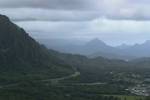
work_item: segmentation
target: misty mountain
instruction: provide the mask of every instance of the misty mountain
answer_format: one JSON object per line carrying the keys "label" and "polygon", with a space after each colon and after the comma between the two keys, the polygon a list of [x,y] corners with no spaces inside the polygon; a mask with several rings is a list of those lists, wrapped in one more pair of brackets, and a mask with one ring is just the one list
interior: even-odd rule
{"label": "misty mountain", "polygon": [[88,43],[84,45],[84,47],[86,50],[87,52],[88,50],[88,54],[92,54],[98,52],[108,52],[108,49],[110,53],[112,53],[116,51],[117,51],[117,49],[106,44],[102,41],[98,39],[94,39],[88,42]]}
{"label": "misty mountain", "polygon": [[[150,47],[150,41],[146,41],[145,43],[141,44],[130,45],[124,44],[121,45],[116,47],[111,47],[113,46],[108,45],[104,42],[96,38],[88,42],[78,41],[73,41],[69,42],[65,40],[61,40],[61,42],[59,42],[60,40],[57,41],[60,43],[56,44],[53,42],[51,43],[47,41],[49,40],[45,40],[45,42],[39,42],[45,44],[48,48],[56,50],[60,52],[67,53],[78,54],[85,55],[89,57],[96,57],[100,56],[105,57],[111,59],[121,59],[128,60],[143,57],[150,57],[150,51],[149,53]],[[53,43],[54,46],[48,46]]]}
{"label": "misty mountain", "polygon": [[[113,47],[108,45],[104,42],[96,38],[88,42],[78,41],[77,40],[75,41],[70,42],[66,40],[59,40],[55,42],[55,41],[50,40],[46,40],[46,39],[41,41],[42,40],[39,40],[41,44],[42,43],[45,44],[48,48],[56,50],[60,52],[67,53],[78,54],[85,55],[89,57],[93,57],[92,58],[100,56],[112,59],[127,59],[132,57],[128,56],[127,56],[123,54],[121,49]],[[53,44],[54,46],[50,45]]]}
{"label": "misty mountain", "polygon": [[91,58],[101,56],[106,58],[113,59],[125,59],[125,60],[129,58],[131,58],[131,56],[124,55],[122,52],[122,50],[108,45],[102,41],[98,39],[93,39],[93,40],[87,43],[86,46],[87,48],[88,46],[88,50],[91,50],[90,55],[87,56],[89,57],[93,57]]}
{"label": "misty mountain", "polygon": [[55,40],[55,41],[50,39],[50,40],[45,39],[41,40],[43,39],[38,39],[39,42],[46,45],[48,48],[53,49],[58,51],[67,53],[80,54],[88,55],[102,50],[103,51],[105,51],[107,49],[116,49],[112,47],[107,45],[102,41],[96,38],[97,39],[94,39],[88,42],[85,42],[76,40],[74,41],[62,40],[58,39],[60,40]]}
{"label": "misty mountain", "polygon": [[56,57],[48,54],[48,50],[43,46],[42,46],[38,43],[32,38],[21,28],[11,22],[6,16],[0,15],[0,77],[1,83],[8,83],[9,81],[14,82],[21,80],[27,80],[31,79],[36,80],[56,77],[72,73],[72,67],[71,67]]}
{"label": "misty mountain", "polygon": [[116,46],[116,48],[121,49],[126,49],[131,47],[131,45],[128,45],[124,43],[118,46]]}
{"label": "misty mountain", "polygon": [[128,48],[123,49],[123,52],[127,55],[132,55],[138,57],[150,57],[150,51],[149,53],[150,49],[150,40],[148,40],[142,44],[136,44]]}
{"label": "misty mountain", "polygon": [[[0,15],[0,89],[0,97],[3,100],[47,100],[93,100],[93,97],[97,100],[97,94],[121,94],[123,93],[127,95],[124,89],[128,86],[130,86],[128,82],[120,81],[121,78],[131,75],[133,76],[135,72],[138,75],[143,75],[144,72],[149,73],[150,67],[149,69],[150,61],[148,58],[129,62],[123,60],[119,60],[113,59],[115,60],[108,59],[101,57],[91,58],[81,55],[77,55],[61,53],[50,49],[50,50],[41,45],[32,38],[21,28],[11,22],[6,16]],[[110,46],[106,44],[102,41],[97,39],[95,39],[83,45],[77,45],[72,47],[84,54],[92,53],[101,51],[105,51],[113,53],[120,51],[121,50]],[[75,72],[80,74],[77,76],[73,74]],[[46,83],[45,80],[49,80]],[[95,83],[96,81],[96,85],[92,85]]]}

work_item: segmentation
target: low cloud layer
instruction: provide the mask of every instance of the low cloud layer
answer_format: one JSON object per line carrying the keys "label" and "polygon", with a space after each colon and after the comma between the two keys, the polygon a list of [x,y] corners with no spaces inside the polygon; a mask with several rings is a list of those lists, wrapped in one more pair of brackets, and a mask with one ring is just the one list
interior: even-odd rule
{"label": "low cloud layer", "polygon": [[150,11],[149,13],[150,5],[150,0],[0,0],[0,13],[9,16],[11,20],[20,26],[26,29],[32,36],[37,37],[46,38],[44,37],[55,38],[66,38],[70,37],[75,38],[91,38],[98,37],[106,41],[115,40],[117,44],[117,42],[122,40],[126,42],[131,40],[139,42],[143,41],[150,38],[150,31],[149,27],[150,25]]}
{"label": "low cloud layer", "polygon": [[38,20],[43,21],[86,21],[95,19],[100,17],[99,13],[98,13],[95,11],[77,11],[65,10],[61,10],[41,9],[26,8],[22,8],[18,9],[19,8],[12,9],[8,8],[4,9],[5,8],[1,9],[0,8],[0,12],[9,16],[10,16],[11,20],[16,21],[29,21],[33,20],[34,21],[40,21]]}
{"label": "low cloud layer", "polygon": [[41,0],[10,0],[12,1],[8,0],[1,0],[0,3],[0,7],[3,8],[21,8],[23,7],[27,8],[25,7],[30,8],[37,8],[52,9],[60,9],[69,10],[67,9],[72,10],[86,10],[97,9],[95,5],[95,7],[91,5],[98,3],[102,2],[100,1],[102,0],[43,0],[45,1]]}
{"label": "low cloud layer", "polygon": [[123,21],[117,20],[110,20],[103,18],[104,19],[100,18],[101,19],[96,19],[92,21],[87,21],[79,22],[81,21],[76,22],[72,21],[73,22],[68,21],[70,22],[63,21],[59,22],[54,21],[50,22],[42,21],[35,21],[17,22],[18,25],[25,28],[28,32],[31,32],[33,36],[34,36],[37,38],[42,38],[40,37],[47,38],[56,38],[54,37],[61,38],[85,38],[90,39],[98,37],[99,38],[106,41],[116,41],[117,44],[118,40],[121,44],[121,40],[127,42],[127,43],[132,42],[129,40],[132,40],[134,42],[138,41],[143,42],[146,40],[148,40],[150,37],[149,33],[150,31],[149,25],[150,27],[150,21],[131,21],[121,20]]}
{"label": "low cloud layer", "polygon": [[[146,0],[43,0],[1,0],[0,3],[0,9],[1,7],[0,13],[5,13],[9,15],[13,14],[12,15],[15,20],[21,20],[18,17],[19,15],[28,17],[29,20],[34,19],[32,20],[41,18],[40,20],[45,20],[49,19],[43,15],[45,15],[49,17],[56,17],[56,19],[51,19],[54,20],[62,20],[63,17],[65,21],[66,19],[72,17],[72,20],[84,20],[84,18],[89,20],[93,18],[93,19],[99,17],[105,17],[109,19],[122,20],[150,20],[150,15],[149,11],[150,7],[150,1]],[[60,19],[58,18],[59,14],[61,18]],[[37,18],[37,14],[40,17],[38,18]],[[31,15],[33,16],[28,16]],[[22,19],[25,20],[27,19]]]}

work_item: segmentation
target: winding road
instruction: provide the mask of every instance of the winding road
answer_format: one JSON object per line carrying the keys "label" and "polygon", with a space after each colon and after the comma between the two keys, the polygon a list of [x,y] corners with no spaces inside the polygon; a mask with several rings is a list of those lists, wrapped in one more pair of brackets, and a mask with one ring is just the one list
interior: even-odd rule
{"label": "winding road", "polygon": [[52,82],[50,83],[55,84],[62,80],[68,79],[79,76],[80,74],[80,72],[76,71],[75,73],[68,76],[63,77],[59,78],[52,79],[42,80],[40,81],[45,82]]}
{"label": "winding road", "polygon": [[[75,70],[76,71],[72,74],[71,75],[58,78],[50,79],[39,80],[38,82],[49,82],[54,85],[57,85],[55,84],[60,83],[58,82],[66,79],[68,79],[73,78],[79,76],[80,74],[81,73],[74,68]],[[72,85],[75,85],[78,86],[76,85],[81,86],[87,86],[100,85],[107,84],[105,83],[98,82],[95,82],[91,83],[72,83]],[[4,86],[0,86],[0,88],[7,88],[16,86],[20,84],[21,83],[15,83],[13,84],[6,85]]]}

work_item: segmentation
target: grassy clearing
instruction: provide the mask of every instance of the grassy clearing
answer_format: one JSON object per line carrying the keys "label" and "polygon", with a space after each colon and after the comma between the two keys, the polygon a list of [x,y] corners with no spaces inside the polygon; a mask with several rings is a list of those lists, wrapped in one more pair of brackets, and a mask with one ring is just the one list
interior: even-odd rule
{"label": "grassy clearing", "polygon": [[51,83],[54,84],[56,84],[60,81],[71,78],[76,77],[80,75],[80,72],[75,72],[74,74],[64,77],[61,78],[51,79]]}
{"label": "grassy clearing", "polygon": [[111,96],[120,98],[122,100],[145,100],[145,97],[143,96],[134,96],[122,95],[103,95],[106,96]]}

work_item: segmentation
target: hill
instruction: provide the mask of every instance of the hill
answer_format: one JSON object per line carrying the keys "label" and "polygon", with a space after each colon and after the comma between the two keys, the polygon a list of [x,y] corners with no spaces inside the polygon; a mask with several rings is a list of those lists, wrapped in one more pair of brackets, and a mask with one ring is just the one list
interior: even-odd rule
{"label": "hill", "polygon": [[37,40],[41,42],[40,43],[45,45],[50,49],[52,49],[63,53],[67,53],[78,54],[84,55],[88,57],[92,58],[100,56],[110,59],[124,59],[122,60],[134,59],[135,57],[131,55],[125,55],[127,54],[123,51],[124,50],[120,48],[123,46],[119,47],[113,47],[109,45],[108,45],[104,42],[96,38],[88,42],[76,40],[72,41],[68,41],[64,39],[65,40],[58,39],[54,41],[55,40],[47,39],[39,39]]}
{"label": "hill", "polygon": [[[109,94],[124,95],[132,95],[126,89],[130,86],[135,85],[138,80],[142,81],[141,78],[148,78],[144,76],[149,75],[149,60],[147,57],[146,60],[141,59],[129,62],[121,60],[115,60],[103,58],[104,57],[89,58],[85,56],[79,55],[61,53],[56,51],[46,49],[46,48],[38,43],[33,39],[21,28],[12,23],[6,16],[0,15],[0,99],[5,100],[56,100],[99,100],[97,99],[104,100],[119,100],[119,98],[113,97],[109,97]],[[86,44],[94,47],[93,48],[101,43],[104,47],[106,45],[97,39],[93,42]],[[108,97],[104,96],[108,93]],[[145,100],[144,98],[141,100]],[[74,74],[72,73],[77,72]]]}
{"label": "hill", "polygon": [[0,76],[1,84],[4,83],[5,83],[28,80],[32,79],[33,80],[37,80],[51,78],[67,75],[73,72],[72,69],[72,67],[66,64],[58,58],[48,54],[47,49],[43,46],[42,46],[38,43],[32,38],[21,28],[11,22],[6,16],[2,15],[0,15]]}
{"label": "hill", "polygon": [[144,43],[140,44],[136,44],[127,48],[122,49],[124,53],[124,54],[128,55],[132,55],[138,57],[136,58],[141,57],[150,57],[150,51],[149,53],[150,47],[150,40],[145,41]]}

